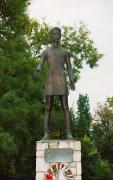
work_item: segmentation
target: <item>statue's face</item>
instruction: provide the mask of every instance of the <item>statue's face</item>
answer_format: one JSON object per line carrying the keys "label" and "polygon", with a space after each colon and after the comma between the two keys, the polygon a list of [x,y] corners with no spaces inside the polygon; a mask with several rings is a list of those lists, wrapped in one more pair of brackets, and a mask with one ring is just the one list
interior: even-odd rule
{"label": "statue's face", "polygon": [[54,42],[59,42],[61,38],[61,34],[56,28],[53,32],[52,30],[51,37]]}

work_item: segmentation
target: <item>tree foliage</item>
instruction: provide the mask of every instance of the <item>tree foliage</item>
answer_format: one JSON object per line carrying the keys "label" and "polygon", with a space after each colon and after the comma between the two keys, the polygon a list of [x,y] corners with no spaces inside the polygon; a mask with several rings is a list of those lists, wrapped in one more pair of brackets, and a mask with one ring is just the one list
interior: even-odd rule
{"label": "tree foliage", "polygon": [[108,160],[113,170],[113,97],[109,98],[108,98],[104,105],[100,105],[99,103],[98,109],[96,111],[94,119],[95,120],[93,125],[95,140],[97,147],[100,153],[104,159]]}
{"label": "tree foliage", "polygon": [[82,139],[82,161],[83,175],[82,173],[83,180],[105,180],[107,179],[112,180],[113,178],[113,173],[110,168],[109,163],[101,158],[93,142],[91,142],[90,138],[89,138],[86,136],[85,135]]}
{"label": "tree foliage", "polygon": [[[78,106],[77,113],[75,114],[71,109],[71,116],[73,123],[73,132],[78,140],[80,140],[82,144],[82,176],[83,180],[104,180],[109,179],[109,180],[113,178],[113,173],[111,168],[111,164],[109,164],[108,157],[113,154],[109,154],[109,155],[106,153],[110,153],[112,148],[109,143],[109,147],[107,145],[108,150],[106,151],[104,151],[103,156],[102,154],[98,147],[98,146],[102,146],[100,147],[105,150],[106,148],[106,147],[104,149],[104,144],[108,142],[106,140],[106,142],[101,141],[101,137],[103,137],[103,133],[102,135],[103,128],[101,126],[102,130],[102,131],[99,130],[98,127],[96,132],[96,128],[99,125],[95,125],[95,132],[93,129],[92,131],[92,117],[90,111],[89,99],[87,95],[82,95],[80,94],[77,102]],[[93,133],[93,137],[92,139],[92,135]],[[104,140],[105,141],[105,137]],[[106,155],[106,159],[105,157]]]}
{"label": "tree foliage", "polygon": [[77,102],[78,107],[77,109],[77,113],[75,119],[75,134],[80,138],[85,136],[83,135],[88,135],[86,136],[91,137],[91,129],[92,117],[90,111],[89,99],[87,95],[83,95],[79,94],[79,98]]}
{"label": "tree foliage", "polygon": [[[33,157],[35,152],[35,140],[40,139],[41,133],[41,124],[43,111],[42,96],[42,92],[41,90],[33,80],[33,76],[34,66],[36,66],[29,48],[29,44],[26,40],[26,31],[29,26],[29,20],[26,11],[28,0],[22,0],[16,1],[12,0],[4,1],[1,1],[0,14],[1,14],[0,21],[0,82],[0,129],[1,127],[0,136],[1,151],[0,166],[0,172],[4,172],[4,175],[8,177],[8,179],[13,176],[21,178],[27,173],[27,177],[34,176],[33,172],[35,161]],[[2,176],[3,173],[0,173]],[[3,177],[0,178],[3,179]]]}

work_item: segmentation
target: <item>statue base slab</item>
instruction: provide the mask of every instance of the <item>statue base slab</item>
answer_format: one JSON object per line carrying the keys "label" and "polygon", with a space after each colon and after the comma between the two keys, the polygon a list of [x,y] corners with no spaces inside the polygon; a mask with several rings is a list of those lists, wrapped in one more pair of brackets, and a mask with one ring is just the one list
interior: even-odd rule
{"label": "statue base slab", "polygon": [[[80,141],[72,140],[44,140],[42,141],[37,141],[36,144],[36,176],[35,180],[54,180],[58,179],[61,180],[65,180],[69,178],[70,176],[72,179],[73,180],[79,180],[83,179],[81,177],[82,172],[81,171],[81,143]],[[71,154],[70,152],[74,151]],[[73,157],[70,158],[70,155],[71,156]],[[64,150],[64,154],[63,152]],[[68,155],[69,152],[69,156]],[[56,163],[55,161],[56,159]]]}

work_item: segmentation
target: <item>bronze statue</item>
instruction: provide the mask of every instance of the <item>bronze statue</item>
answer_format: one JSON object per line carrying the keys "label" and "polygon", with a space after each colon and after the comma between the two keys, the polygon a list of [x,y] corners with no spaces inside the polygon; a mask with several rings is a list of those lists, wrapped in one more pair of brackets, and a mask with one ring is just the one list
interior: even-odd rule
{"label": "bronze statue", "polygon": [[44,123],[44,135],[43,140],[48,139],[49,139],[49,131],[50,117],[53,106],[54,96],[59,96],[62,109],[64,113],[64,119],[66,131],[66,138],[69,139],[73,139],[71,132],[70,121],[69,117],[68,98],[68,92],[65,74],[65,64],[66,64],[72,90],[76,89],[75,88],[72,76],[73,76],[72,69],[70,61],[70,56],[69,52],[60,45],[61,33],[61,29],[57,27],[54,27],[51,31],[50,33],[52,41],[52,45],[42,52],[41,59],[39,64],[34,74],[35,78],[35,79],[39,78],[40,72],[45,62],[46,61],[48,65],[48,71],[46,79],[46,84],[45,88],[46,100],[45,112]]}

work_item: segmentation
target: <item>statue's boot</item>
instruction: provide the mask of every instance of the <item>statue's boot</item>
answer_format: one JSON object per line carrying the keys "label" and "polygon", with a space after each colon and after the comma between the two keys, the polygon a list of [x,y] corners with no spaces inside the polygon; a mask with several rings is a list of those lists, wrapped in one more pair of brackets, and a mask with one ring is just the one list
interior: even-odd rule
{"label": "statue's boot", "polygon": [[49,133],[47,132],[45,133],[44,134],[44,135],[42,139],[40,140],[49,140]]}
{"label": "statue's boot", "polygon": [[69,139],[74,139],[74,137],[73,137],[70,129],[67,129],[66,132],[66,138]]}
{"label": "statue's boot", "polygon": [[47,116],[44,121],[45,122],[44,125],[44,135],[42,139],[43,140],[49,140],[49,129],[48,124],[49,118]]}

